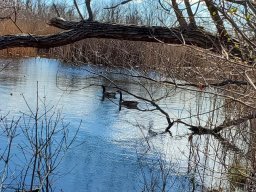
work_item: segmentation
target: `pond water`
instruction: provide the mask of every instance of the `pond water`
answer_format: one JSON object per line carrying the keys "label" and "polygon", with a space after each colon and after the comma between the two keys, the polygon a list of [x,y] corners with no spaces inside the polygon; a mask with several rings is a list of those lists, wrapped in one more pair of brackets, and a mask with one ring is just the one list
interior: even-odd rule
{"label": "pond water", "polygon": [[[26,59],[8,59],[0,61],[2,67],[8,63],[6,68],[0,72],[0,116],[6,116],[10,119],[22,116],[21,125],[26,118],[24,115],[36,109],[37,93],[37,81],[38,85],[39,106],[49,109],[53,107],[56,111],[60,110],[62,119],[66,123],[71,137],[75,135],[79,126],[78,134],[75,141],[69,150],[63,156],[56,170],[56,174],[52,178],[52,190],[59,191],[96,191],[151,191],[150,188],[160,191],[166,178],[167,191],[191,191],[197,185],[197,181],[193,183],[188,172],[190,145],[188,138],[190,131],[184,126],[173,126],[172,131],[172,138],[169,134],[159,134],[153,137],[149,134],[148,127],[157,133],[161,133],[167,125],[165,117],[157,111],[145,112],[129,109],[118,110],[118,99],[102,101],[102,89],[100,85],[104,84],[110,90],[110,83],[103,78],[93,75],[90,71],[102,74],[105,68],[87,65],[80,67],[75,67],[57,60],[40,58],[28,58]],[[209,111],[216,103],[209,95],[186,90],[170,88],[170,95],[160,105],[169,113],[172,119],[182,118],[202,124],[206,124],[211,114],[201,118],[200,123],[196,117],[190,117],[190,113]],[[126,77],[109,75],[105,75],[126,89],[138,95],[146,95],[145,90]],[[8,175],[19,173],[21,157],[17,148],[24,139],[20,135],[14,143],[12,160],[14,164]],[[151,86],[154,96],[161,95],[166,89]],[[216,182],[212,175],[211,179],[202,183],[211,185]],[[149,105],[140,100],[139,106],[145,109]],[[124,99],[131,99],[131,95],[123,94]],[[12,186],[19,181],[12,178]],[[216,123],[221,118],[216,118]],[[23,133],[19,129],[17,133]],[[167,174],[162,174],[164,170]]]}

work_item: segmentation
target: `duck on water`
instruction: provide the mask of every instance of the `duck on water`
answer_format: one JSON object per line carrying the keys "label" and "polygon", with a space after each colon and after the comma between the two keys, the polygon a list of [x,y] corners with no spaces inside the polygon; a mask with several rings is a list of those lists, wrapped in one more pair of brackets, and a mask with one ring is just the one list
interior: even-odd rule
{"label": "duck on water", "polygon": [[102,89],[102,100],[104,100],[106,96],[106,98],[111,98],[116,99],[116,92],[114,92],[106,91],[106,87],[103,85],[101,85]]}
{"label": "duck on water", "polygon": [[118,92],[120,94],[119,105],[119,111],[121,110],[121,106],[123,106],[129,109],[139,109],[138,106],[138,101],[127,101],[129,100],[125,101],[123,100],[122,97],[122,93],[119,89],[118,91],[115,92]]}

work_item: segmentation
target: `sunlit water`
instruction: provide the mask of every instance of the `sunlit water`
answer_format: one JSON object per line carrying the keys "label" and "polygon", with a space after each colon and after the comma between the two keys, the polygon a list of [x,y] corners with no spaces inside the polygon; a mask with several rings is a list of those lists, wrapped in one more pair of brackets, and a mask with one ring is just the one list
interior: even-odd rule
{"label": "sunlit water", "polygon": [[[161,163],[165,165],[165,169],[171,170],[168,176],[168,191],[190,191],[191,185],[187,171],[189,152],[189,144],[188,140],[189,130],[182,126],[176,126],[172,127],[173,138],[166,134],[162,134],[152,137],[148,134],[148,127],[152,125],[152,130],[161,133],[167,125],[165,117],[160,112],[144,112],[126,109],[118,110],[118,98],[111,101],[107,99],[101,101],[102,93],[101,84],[108,86],[109,82],[100,78],[88,78],[94,76],[89,71],[97,72],[105,70],[91,66],[73,67],[56,60],[33,58],[34,59],[2,60],[2,64],[10,63],[0,74],[0,115],[4,116],[8,113],[8,119],[16,118],[29,113],[30,109],[35,110],[36,103],[37,87],[38,82],[39,105],[48,108],[53,106],[55,110],[61,110],[61,116],[66,123],[70,123],[68,127],[71,136],[74,135],[82,119],[76,141],[67,152],[59,165],[52,184],[56,191],[121,191],[138,191],[147,190],[153,179],[160,185],[162,181],[160,168]],[[163,102],[161,106],[166,109],[172,119],[184,118],[189,117],[191,112],[199,111],[201,113],[210,109],[213,104],[207,96],[196,92],[176,89],[172,91],[171,96]],[[115,77],[116,82],[136,94],[144,96],[146,91],[133,84],[130,80],[125,78]],[[193,121],[204,125],[209,117],[207,115],[204,122],[197,122],[196,117]],[[149,107],[141,100],[139,106],[143,108]],[[20,138],[15,143],[17,147],[23,138]],[[131,99],[132,97],[124,94],[124,98]],[[187,118],[189,123],[192,118]]]}

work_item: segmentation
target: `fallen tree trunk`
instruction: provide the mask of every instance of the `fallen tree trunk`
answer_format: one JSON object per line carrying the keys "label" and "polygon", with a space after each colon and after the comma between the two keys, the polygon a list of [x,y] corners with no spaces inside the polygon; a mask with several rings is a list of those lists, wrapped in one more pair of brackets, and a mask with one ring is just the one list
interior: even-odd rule
{"label": "fallen tree trunk", "polygon": [[49,21],[49,25],[51,25],[64,30],[64,31],[56,34],[48,35],[40,35],[24,34],[10,35],[0,36],[0,49],[15,47],[26,47],[47,48],[61,46],[76,42],[84,39],[91,38],[102,38],[137,41],[156,42],[162,42],[172,44],[185,44],[197,46],[206,49],[210,49],[216,52],[221,52],[221,43],[218,37],[210,33],[198,28],[185,29],[177,28],[171,28],[156,26],[145,26],[127,25],[104,23],[88,21],[76,22],[72,22],[66,21],[60,18],[55,18]]}

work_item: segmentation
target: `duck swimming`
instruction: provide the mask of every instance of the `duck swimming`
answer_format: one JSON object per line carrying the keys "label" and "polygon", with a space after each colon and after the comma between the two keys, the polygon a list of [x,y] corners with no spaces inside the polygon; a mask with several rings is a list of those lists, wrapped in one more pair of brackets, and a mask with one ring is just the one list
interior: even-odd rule
{"label": "duck swimming", "polygon": [[116,92],[112,92],[106,91],[106,87],[103,85],[101,86],[103,91],[102,90],[102,95],[103,101],[105,97],[110,98],[116,99]]}
{"label": "duck swimming", "polygon": [[119,107],[119,112],[121,110],[121,106],[123,106],[129,109],[138,109],[138,102],[136,101],[124,101],[122,98],[122,92],[120,90],[116,91],[120,94]]}

